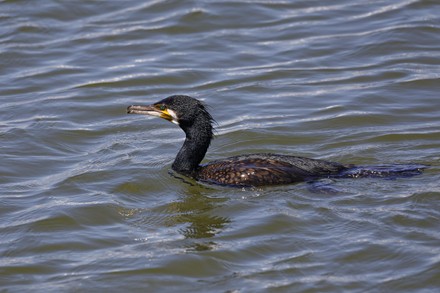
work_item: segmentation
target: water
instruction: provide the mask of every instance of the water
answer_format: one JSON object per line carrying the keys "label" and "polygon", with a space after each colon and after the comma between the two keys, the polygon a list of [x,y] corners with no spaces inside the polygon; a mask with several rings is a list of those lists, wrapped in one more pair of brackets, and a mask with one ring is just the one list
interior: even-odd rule
{"label": "water", "polygon": [[[5,292],[40,291],[78,291],[283,292],[436,292],[440,286],[440,172],[439,156],[440,120],[440,22],[438,1],[305,1],[146,1],[0,1],[1,162],[0,167],[0,289]],[[151,103],[173,94],[187,94],[204,100],[218,123],[216,137],[207,155],[206,161],[237,154],[269,151],[363,165],[415,163],[431,165],[421,176],[388,180],[374,178],[324,180],[319,183],[337,192],[317,192],[305,184],[242,190],[201,185],[169,173],[171,163],[184,138],[181,129],[160,119],[125,114],[127,105]]]}

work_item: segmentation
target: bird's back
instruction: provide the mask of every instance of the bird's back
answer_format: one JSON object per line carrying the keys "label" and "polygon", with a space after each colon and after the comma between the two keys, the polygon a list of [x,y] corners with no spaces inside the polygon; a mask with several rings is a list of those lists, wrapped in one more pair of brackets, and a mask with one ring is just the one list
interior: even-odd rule
{"label": "bird's back", "polygon": [[231,157],[224,159],[211,162],[201,166],[197,174],[196,179],[204,182],[224,185],[239,186],[254,186],[271,185],[286,184],[306,181],[317,177],[330,176],[338,174],[348,168],[337,163],[300,157],[272,154],[251,154]]}

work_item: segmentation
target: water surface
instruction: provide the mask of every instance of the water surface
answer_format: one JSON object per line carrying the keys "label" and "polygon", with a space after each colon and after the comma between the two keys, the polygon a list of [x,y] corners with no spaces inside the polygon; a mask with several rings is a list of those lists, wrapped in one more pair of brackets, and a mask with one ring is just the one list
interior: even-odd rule
{"label": "water surface", "polygon": [[[0,288],[5,292],[40,291],[97,291],[264,292],[435,292],[440,286],[440,177],[439,173],[440,103],[440,4],[435,1],[307,1],[113,1],[38,1],[0,1],[0,101],[0,185]],[[431,166],[424,174],[411,178],[383,179],[323,180],[319,183],[333,192],[317,192],[306,183],[255,189],[237,189],[206,186],[170,173],[170,166],[185,136],[178,127],[160,119],[125,114],[125,108],[132,104],[148,104],[173,94],[187,94],[203,100],[218,123],[216,135],[205,161],[251,152],[277,152],[362,165],[418,163]]]}

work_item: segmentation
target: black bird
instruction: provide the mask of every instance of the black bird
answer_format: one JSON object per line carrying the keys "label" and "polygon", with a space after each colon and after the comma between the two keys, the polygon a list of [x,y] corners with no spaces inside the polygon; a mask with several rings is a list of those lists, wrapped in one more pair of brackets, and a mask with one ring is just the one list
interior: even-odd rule
{"label": "black bird", "polygon": [[370,169],[326,161],[294,156],[266,153],[249,154],[230,157],[225,159],[212,161],[206,164],[200,165],[205,155],[213,137],[213,118],[207,111],[205,105],[197,99],[183,95],[173,95],[149,106],[140,106],[132,105],[127,108],[127,114],[143,114],[160,117],[178,125],[186,133],[186,138],[172,165],[174,171],[202,182],[240,187],[287,184],[307,181],[320,178],[339,177],[361,177],[372,176],[376,177],[393,176],[412,176],[420,173],[424,166],[418,165],[396,165],[391,169],[387,166],[379,166]]}

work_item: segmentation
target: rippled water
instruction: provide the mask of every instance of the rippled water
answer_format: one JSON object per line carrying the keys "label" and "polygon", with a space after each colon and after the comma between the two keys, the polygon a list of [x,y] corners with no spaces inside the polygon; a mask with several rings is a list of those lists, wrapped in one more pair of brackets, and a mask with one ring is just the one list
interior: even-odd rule
{"label": "rippled water", "polygon": [[[440,286],[440,96],[440,3],[436,1],[336,1],[328,1],[107,1],[0,1],[1,162],[0,167],[0,289],[7,292],[36,291],[165,291],[246,292],[265,291],[288,292],[436,292]],[[246,190],[205,186],[169,173],[171,163],[184,138],[182,130],[160,119],[125,115],[126,105],[151,103],[172,94],[187,94],[205,100],[218,123],[217,133],[206,159],[211,160],[242,153],[269,151],[364,165],[404,163],[430,164],[430,168],[418,177],[394,179],[338,179],[319,182],[333,192],[321,192],[302,184]]]}

